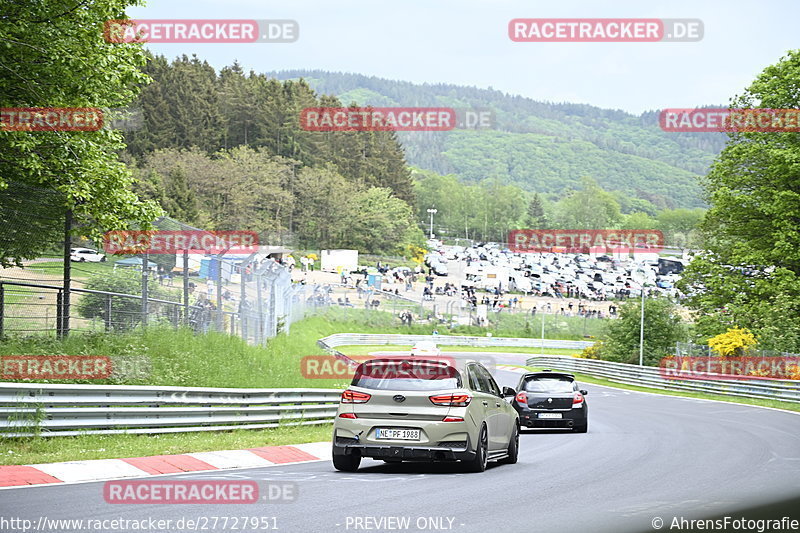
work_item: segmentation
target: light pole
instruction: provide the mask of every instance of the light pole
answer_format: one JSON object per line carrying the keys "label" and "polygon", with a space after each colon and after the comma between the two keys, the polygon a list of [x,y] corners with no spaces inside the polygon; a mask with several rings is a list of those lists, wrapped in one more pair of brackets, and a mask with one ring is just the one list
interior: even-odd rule
{"label": "light pole", "polygon": [[544,305],[542,305],[541,315],[542,315],[541,341],[541,346],[540,353],[543,358],[544,356],[544,351],[545,329],[545,322]]}
{"label": "light pole", "polygon": [[639,359],[639,366],[643,366],[643,359],[644,337],[644,304],[645,300],[644,285],[641,285],[641,301],[640,324],[640,336]]}
{"label": "light pole", "polygon": [[430,239],[434,239],[433,224],[433,218],[436,213],[437,213],[437,209],[433,208],[431,208],[427,209],[427,211],[430,215]]}
{"label": "light pole", "polygon": [[632,277],[635,281],[640,284],[641,300],[640,323],[640,335],[639,358],[639,366],[643,366],[644,331],[644,315],[645,293],[645,284],[647,279],[646,274],[643,269],[639,268]]}

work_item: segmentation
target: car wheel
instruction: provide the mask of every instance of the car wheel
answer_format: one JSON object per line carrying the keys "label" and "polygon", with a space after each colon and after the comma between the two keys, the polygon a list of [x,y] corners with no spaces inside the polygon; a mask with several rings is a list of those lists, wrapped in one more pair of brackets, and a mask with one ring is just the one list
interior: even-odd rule
{"label": "car wheel", "polygon": [[85,258],[81,258],[80,261],[81,262],[85,262]]}
{"label": "car wheel", "polygon": [[104,255],[102,258],[101,256],[100,262],[104,262],[106,261],[106,257]]}
{"label": "car wheel", "polygon": [[360,465],[361,459],[360,453],[356,452],[354,453],[345,455],[345,454],[340,455],[334,454],[332,457],[334,467],[340,471],[353,472],[357,471]]}
{"label": "car wheel", "polygon": [[513,464],[517,463],[518,459],[519,445],[519,439],[520,431],[519,426],[515,423],[513,434],[509,442],[508,451],[508,457],[502,461],[505,464]]}
{"label": "car wheel", "polygon": [[475,457],[471,460],[467,462],[467,467],[470,472],[482,472],[486,469],[488,461],[488,434],[485,424],[481,428],[481,429],[476,447]]}
{"label": "car wheel", "polygon": [[588,419],[584,424],[576,426],[575,427],[574,431],[578,433],[586,433],[588,430]]}

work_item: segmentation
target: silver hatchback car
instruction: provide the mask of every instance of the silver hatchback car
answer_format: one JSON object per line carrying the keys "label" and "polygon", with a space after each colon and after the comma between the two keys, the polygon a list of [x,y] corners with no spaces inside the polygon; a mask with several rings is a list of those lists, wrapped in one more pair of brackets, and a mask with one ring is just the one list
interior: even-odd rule
{"label": "silver hatchback car", "polygon": [[488,370],[477,361],[455,359],[444,357],[373,358],[359,365],[349,388],[343,392],[334,425],[333,440],[333,465],[339,471],[356,471],[363,456],[388,462],[413,461],[461,461],[469,471],[485,471],[488,461],[517,462],[520,424],[518,414],[505,398],[513,399],[516,391],[507,387],[500,389]]}

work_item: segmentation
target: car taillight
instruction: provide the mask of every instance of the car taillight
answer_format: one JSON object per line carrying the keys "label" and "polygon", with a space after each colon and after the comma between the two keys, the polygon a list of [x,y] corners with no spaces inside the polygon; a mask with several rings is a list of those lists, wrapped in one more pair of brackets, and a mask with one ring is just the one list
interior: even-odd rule
{"label": "car taillight", "polygon": [[471,400],[470,396],[466,394],[449,394],[445,395],[438,395],[430,396],[429,399],[433,404],[443,406],[460,407],[464,407],[468,406]]}
{"label": "car taillight", "polygon": [[341,403],[365,403],[371,398],[370,394],[349,390],[345,390],[341,396]]}
{"label": "car taillight", "polygon": [[461,417],[453,416],[445,416],[442,421],[445,422],[462,422],[465,420]]}
{"label": "car taillight", "polygon": [[526,392],[520,392],[516,395],[515,399],[519,404],[527,406],[528,405],[528,401]]}
{"label": "car taillight", "polygon": [[582,403],[584,399],[583,400],[583,395],[580,393],[575,393],[575,395],[573,399],[573,405]]}
{"label": "car taillight", "polygon": [[357,415],[353,413],[342,413],[338,415],[340,418],[351,419],[356,419],[357,417]]}

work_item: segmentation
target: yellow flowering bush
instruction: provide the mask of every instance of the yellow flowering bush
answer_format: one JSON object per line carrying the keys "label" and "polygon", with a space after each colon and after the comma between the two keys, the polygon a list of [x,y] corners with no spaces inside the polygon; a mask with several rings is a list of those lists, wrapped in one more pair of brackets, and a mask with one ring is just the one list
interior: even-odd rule
{"label": "yellow flowering bush", "polygon": [[734,327],[736,328],[730,328],[725,332],[709,339],[708,344],[712,350],[722,357],[742,356],[746,351],[758,343],[751,331],[746,328]]}

